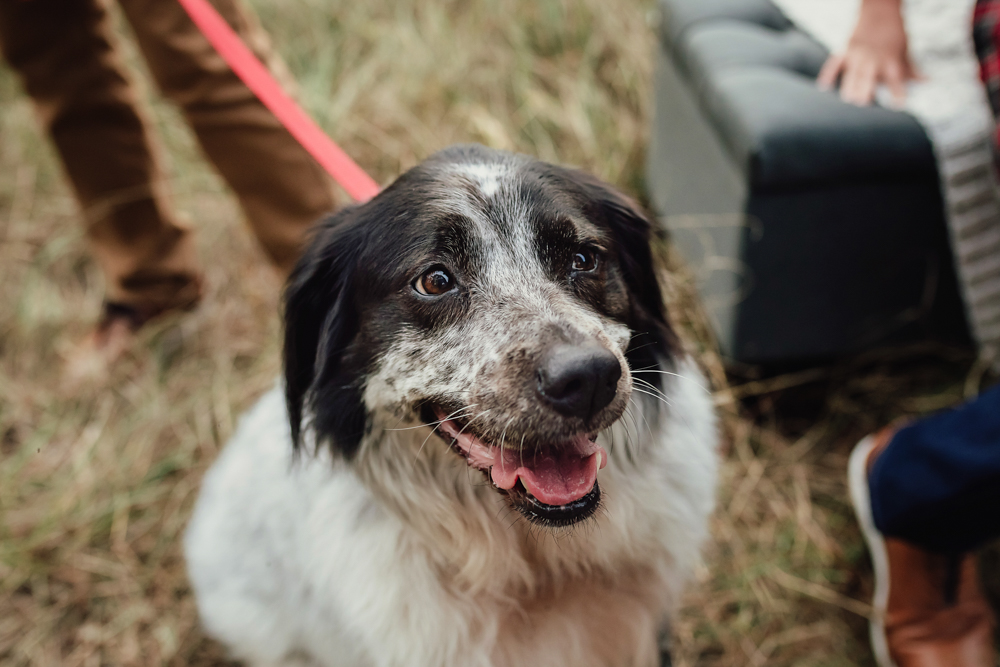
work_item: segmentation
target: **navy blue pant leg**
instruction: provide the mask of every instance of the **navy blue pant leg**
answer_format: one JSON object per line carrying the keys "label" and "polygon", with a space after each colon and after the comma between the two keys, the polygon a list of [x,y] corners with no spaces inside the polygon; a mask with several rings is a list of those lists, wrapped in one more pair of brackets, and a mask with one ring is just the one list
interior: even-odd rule
{"label": "navy blue pant leg", "polygon": [[918,421],[900,430],[875,461],[870,476],[871,503],[876,527],[885,535],[902,539],[933,552],[955,554],[971,550],[1000,535],[1000,384],[959,407]]}

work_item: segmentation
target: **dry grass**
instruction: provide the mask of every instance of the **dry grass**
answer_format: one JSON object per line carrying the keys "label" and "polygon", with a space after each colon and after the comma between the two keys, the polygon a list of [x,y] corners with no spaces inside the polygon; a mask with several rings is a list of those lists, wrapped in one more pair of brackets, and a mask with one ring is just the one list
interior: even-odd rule
{"label": "dry grass", "polygon": [[[179,537],[203,472],[233,429],[235,417],[273,381],[278,369],[277,285],[240,221],[231,197],[198,155],[188,131],[172,110],[154,101],[155,117],[170,156],[169,171],[177,206],[198,224],[210,291],[204,307],[189,317],[156,325],[106,382],[76,390],[62,381],[63,357],[96,318],[101,297],[101,280],[84,247],[73,205],[51,150],[34,126],[31,109],[8,69],[0,69],[0,454],[0,665],[224,665],[220,649],[200,634],[179,554]],[[580,165],[641,196],[641,167],[649,116],[650,64],[654,46],[649,0],[516,0],[416,2],[399,0],[255,0],[257,10],[299,81],[304,104],[359,162],[384,182],[437,149],[458,141],[475,141]],[[717,393],[727,426],[726,454],[714,542],[676,627],[675,662],[679,665],[871,665],[864,634],[871,572],[846,502],[843,473],[849,447],[858,436],[898,414],[925,412],[959,399],[966,388],[971,358],[946,351],[909,350],[875,355],[783,380],[786,384],[811,380],[807,386],[775,392],[776,385],[750,380],[735,391],[748,401],[739,407],[727,389]],[[720,388],[726,383],[682,272],[668,282],[675,313],[700,346]]]}

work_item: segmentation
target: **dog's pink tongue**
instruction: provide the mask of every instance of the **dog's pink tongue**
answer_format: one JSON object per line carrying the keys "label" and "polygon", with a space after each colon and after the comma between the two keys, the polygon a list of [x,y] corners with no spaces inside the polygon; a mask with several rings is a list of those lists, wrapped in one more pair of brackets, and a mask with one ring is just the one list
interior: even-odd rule
{"label": "dog's pink tongue", "polygon": [[607,452],[583,434],[561,448],[535,453],[504,450],[491,469],[492,480],[500,488],[511,490],[520,478],[526,490],[542,503],[559,506],[568,504],[581,498],[591,491],[595,484],[598,470],[607,464]]}

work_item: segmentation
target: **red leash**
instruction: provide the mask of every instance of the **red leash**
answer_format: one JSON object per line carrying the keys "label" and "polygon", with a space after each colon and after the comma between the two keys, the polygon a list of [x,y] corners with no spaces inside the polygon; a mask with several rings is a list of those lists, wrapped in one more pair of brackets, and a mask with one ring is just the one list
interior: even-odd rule
{"label": "red leash", "polygon": [[178,0],[200,30],[236,74],[285,127],[290,133],[347,192],[353,199],[364,202],[379,192],[378,184],[342,151],[283,90],[267,69],[255,56],[207,0]]}

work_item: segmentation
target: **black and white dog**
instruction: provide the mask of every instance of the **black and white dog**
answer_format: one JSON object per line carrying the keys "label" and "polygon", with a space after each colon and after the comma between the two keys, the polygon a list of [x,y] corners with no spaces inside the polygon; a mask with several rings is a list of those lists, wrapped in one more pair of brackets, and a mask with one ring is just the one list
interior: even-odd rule
{"label": "black and white dog", "polygon": [[680,351],[665,315],[649,245],[650,224],[629,200],[588,174],[481,147],[459,146],[437,153],[365,204],[341,211],[319,225],[314,240],[290,280],[286,297],[285,383],[259,400],[207,476],[184,542],[188,566],[205,629],[251,665],[286,665],[435,667],[656,665],[658,635],[674,610],[682,585],[696,563],[714,501],[717,433],[710,396],[696,364]]}

